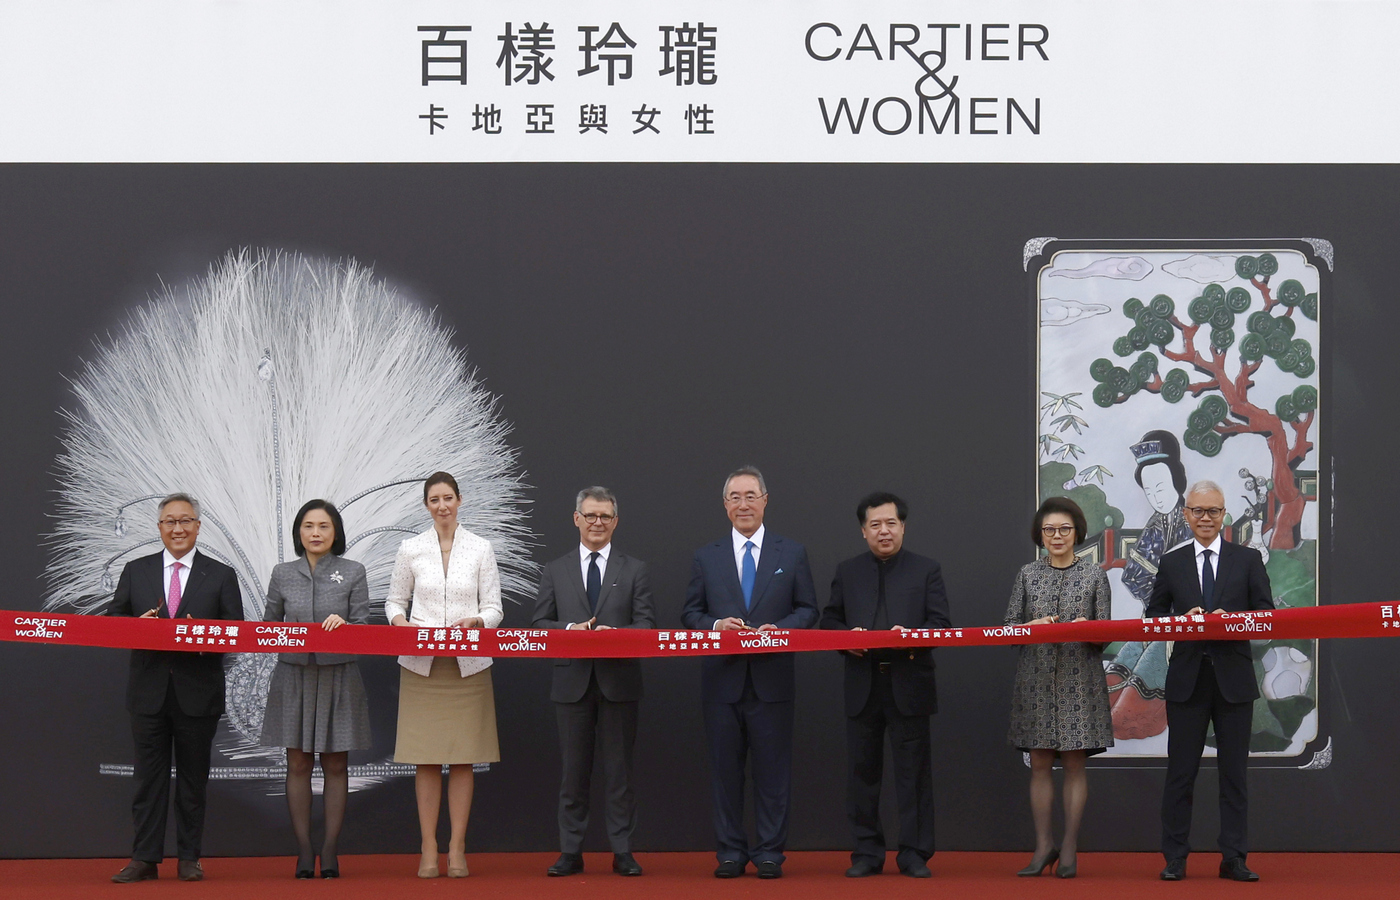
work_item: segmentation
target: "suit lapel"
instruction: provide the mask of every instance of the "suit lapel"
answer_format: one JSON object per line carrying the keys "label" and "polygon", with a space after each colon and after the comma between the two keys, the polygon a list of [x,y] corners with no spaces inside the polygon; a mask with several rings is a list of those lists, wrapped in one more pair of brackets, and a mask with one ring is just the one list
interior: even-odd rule
{"label": "suit lapel", "polygon": [[731,537],[711,546],[722,574],[723,584],[728,591],[738,615],[742,616],[745,608],[742,589],[736,565]]}
{"label": "suit lapel", "polygon": [[600,614],[611,595],[611,588],[622,570],[624,557],[614,549],[610,553],[605,567],[601,574],[601,581],[600,594],[595,614]]}
{"label": "suit lapel", "polygon": [[777,567],[777,560],[781,552],[781,538],[772,534],[767,533],[757,564],[755,584],[750,606],[750,610],[756,608],[762,600],[766,589]]}
{"label": "suit lapel", "polygon": [[1191,594],[1195,601],[1187,608],[1198,607],[1205,609],[1205,603],[1202,593],[1200,573],[1196,565],[1197,543],[1194,539],[1185,547],[1182,555],[1185,568],[1185,574],[1189,583],[1192,587]]}
{"label": "suit lapel", "polygon": [[157,616],[161,618],[169,618],[165,600],[163,552],[155,555],[148,557],[149,563],[142,574],[142,578],[147,581],[147,588],[154,599],[154,606],[157,611]]}
{"label": "suit lapel", "polygon": [[190,572],[181,594],[181,602],[175,611],[175,617],[179,618],[183,615],[207,575],[208,559],[205,555],[196,550],[193,560],[190,567]]}
{"label": "suit lapel", "polygon": [[582,616],[578,621],[583,621],[593,615],[589,610],[586,588],[582,574],[581,557],[576,554],[571,559],[567,580],[572,590],[573,598],[571,602]]}
{"label": "suit lapel", "polygon": [[1222,539],[1218,562],[1215,568],[1213,595],[1208,606],[1204,607],[1208,612],[1221,606],[1218,601],[1221,596],[1226,572],[1233,566],[1235,545]]}

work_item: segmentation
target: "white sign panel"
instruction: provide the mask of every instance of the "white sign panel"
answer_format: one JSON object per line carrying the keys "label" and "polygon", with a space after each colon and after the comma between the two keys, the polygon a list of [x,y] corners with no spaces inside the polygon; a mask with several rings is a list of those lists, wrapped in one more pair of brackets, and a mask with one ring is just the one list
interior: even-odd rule
{"label": "white sign panel", "polygon": [[1394,78],[1390,36],[1400,30],[1400,4],[1381,2],[793,2],[644,3],[633,0],[384,3],[247,0],[240,2],[48,0],[0,6],[0,161],[570,161],[1338,163],[1395,162],[1400,154],[1400,79]]}

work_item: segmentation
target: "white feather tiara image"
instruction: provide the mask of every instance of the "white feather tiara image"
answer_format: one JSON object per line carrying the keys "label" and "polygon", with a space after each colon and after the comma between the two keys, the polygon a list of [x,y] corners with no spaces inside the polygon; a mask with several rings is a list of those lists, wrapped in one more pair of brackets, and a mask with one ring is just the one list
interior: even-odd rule
{"label": "white feather tiara image", "polygon": [[[206,276],[165,292],[137,310],[120,332],[98,343],[96,355],[72,381],[77,406],[64,412],[67,424],[57,465],[58,497],[45,607],[88,613],[104,611],[125,562],[161,549],[156,523],[158,498],[175,491],[189,492],[201,503],[200,549],[238,571],[247,619],[260,620],[271,567],[292,557],[290,521],[304,501],[321,497],[336,503],[344,517],[348,556],[367,566],[371,596],[382,603],[399,541],[431,526],[420,495],[422,479],[436,470],[452,472],[461,488],[460,522],[493,545],[506,593],[523,594],[534,588],[523,492],[515,452],[506,443],[509,427],[446,326],[364,266],[289,253],[244,251],[215,263]],[[234,730],[251,745],[259,738],[272,654],[238,656],[229,674],[227,715]]]}

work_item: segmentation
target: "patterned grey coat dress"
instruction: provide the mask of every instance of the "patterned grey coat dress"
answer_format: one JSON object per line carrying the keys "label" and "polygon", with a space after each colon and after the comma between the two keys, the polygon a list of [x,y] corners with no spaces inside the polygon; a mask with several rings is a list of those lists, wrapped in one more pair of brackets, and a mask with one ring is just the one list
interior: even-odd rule
{"label": "patterned grey coat dress", "polygon": [[[1112,746],[1114,737],[1100,645],[1083,643],[1022,645],[1012,698],[1009,743],[1020,749],[1085,750],[1091,755]],[[1091,620],[1111,618],[1110,584],[1104,571],[1090,560],[1079,558],[1069,568],[1056,569],[1044,558],[1023,566],[1016,579],[1005,618],[1005,625],[1021,624],[1050,615],[1059,615],[1059,622],[1069,622],[1081,616]]]}

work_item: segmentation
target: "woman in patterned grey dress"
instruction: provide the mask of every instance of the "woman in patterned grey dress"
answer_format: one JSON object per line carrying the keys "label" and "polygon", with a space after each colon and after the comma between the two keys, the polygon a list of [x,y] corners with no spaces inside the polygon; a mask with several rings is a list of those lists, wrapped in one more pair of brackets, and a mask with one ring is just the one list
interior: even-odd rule
{"label": "woman in patterned grey dress", "polygon": [[[1059,859],[1055,874],[1065,879],[1077,874],[1077,836],[1087,793],[1085,759],[1113,744],[1112,722],[1100,644],[1076,643],[1022,645],[1013,693],[1009,743],[1031,755],[1030,797],[1037,845],[1031,864],[1017,874],[1036,876]],[[1004,624],[1042,624],[1111,618],[1110,586],[1104,571],[1090,560],[1077,557],[1073,548],[1086,537],[1087,527],[1081,507],[1064,497],[1046,499],[1035,515],[1031,538],[1046,549],[1049,555],[1021,568],[1015,581]],[[1059,849],[1054,848],[1051,818],[1054,790],[1052,766],[1058,754],[1064,770],[1063,801],[1065,813],[1064,835]]]}
{"label": "woman in patterned grey dress", "polygon": [[[311,777],[316,753],[320,752],[324,787],[325,835],[320,854],[320,877],[339,877],[336,847],[348,798],[348,751],[371,747],[367,695],[354,656],[319,653],[281,653],[271,679],[260,743],[287,748],[286,796],[298,850],[296,878],[313,878],[316,858],[311,849],[310,824],[312,798]],[[275,566],[270,579],[263,621],[318,623],[328,632],[348,623],[367,624],[370,608],[365,569],[361,564],[342,558],[346,544],[341,516],[333,504],[320,499],[307,502],[298,512],[292,528],[292,546],[300,559]]]}

